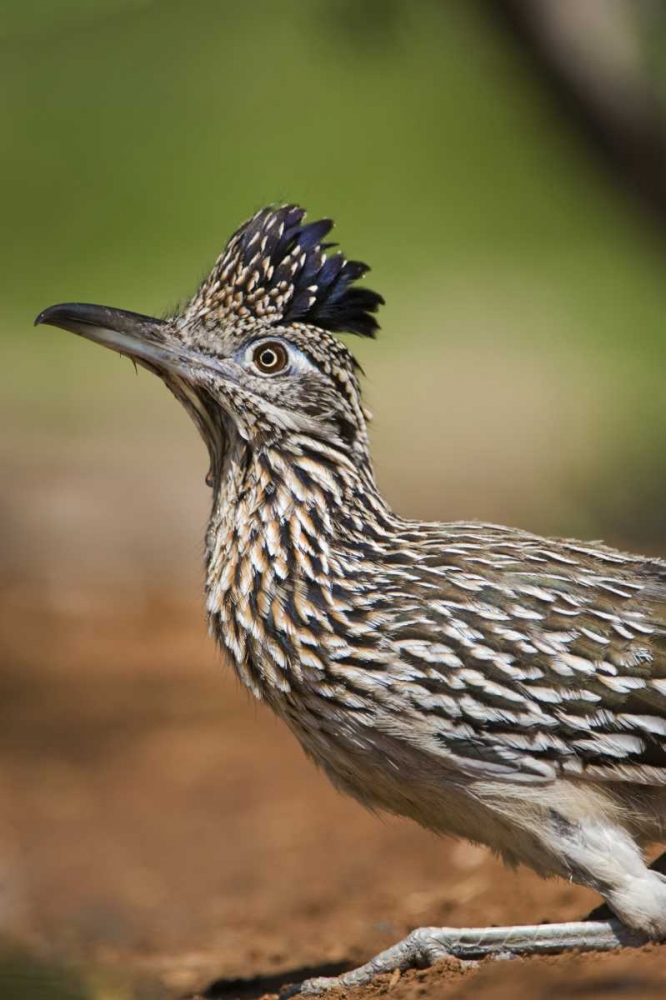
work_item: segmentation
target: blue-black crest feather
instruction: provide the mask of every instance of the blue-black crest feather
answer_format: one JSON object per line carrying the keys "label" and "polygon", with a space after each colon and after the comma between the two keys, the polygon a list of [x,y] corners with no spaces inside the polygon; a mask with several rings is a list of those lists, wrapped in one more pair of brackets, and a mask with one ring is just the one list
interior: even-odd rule
{"label": "blue-black crest feather", "polygon": [[326,219],[304,224],[305,211],[294,204],[262,210],[240,228],[230,241],[221,263],[230,264],[235,256],[241,268],[250,275],[258,275],[252,285],[255,302],[257,286],[275,301],[279,293],[282,308],[275,311],[275,322],[289,323],[296,322],[307,323],[334,332],[348,332],[367,337],[374,337],[379,326],[374,314],[385,301],[381,295],[368,289],[353,286],[370,268],[360,261],[349,261],[339,252],[327,258],[326,251],[337,244],[323,241],[333,227],[332,220]]}

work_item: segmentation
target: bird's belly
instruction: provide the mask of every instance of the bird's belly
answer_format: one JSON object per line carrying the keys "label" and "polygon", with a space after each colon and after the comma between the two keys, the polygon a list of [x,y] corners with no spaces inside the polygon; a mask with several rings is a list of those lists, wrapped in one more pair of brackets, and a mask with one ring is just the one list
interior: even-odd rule
{"label": "bird's belly", "polygon": [[348,719],[323,724],[320,717],[314,719],[300,707],[299,713],[279,712],[295,734],[307,754],[324,770],[334,786],[374,811],[385,811],[410,818],[427,828],[441,834],[463,835],[479,842],[492,843],[495,837],[487,838],[491,818],[487,809],[474,794],[471,785],[448,767],[443,759],[421,751],[405,741]]}

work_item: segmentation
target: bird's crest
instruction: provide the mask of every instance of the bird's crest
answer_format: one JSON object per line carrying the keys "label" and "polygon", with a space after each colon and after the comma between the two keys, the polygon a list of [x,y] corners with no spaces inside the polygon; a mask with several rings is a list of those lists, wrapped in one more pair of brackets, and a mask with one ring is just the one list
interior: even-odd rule
{"label": "bird's crest", "polygon": [[348,332],[367,337],[374,337],[379,326],[374,314],[384,301],[378,293],[353,284],[370,269],[364,262],[347,260],[340,252],[327,256],[326,251],[337,244],[323,241],[334,225],[329,218],[303,225],[306,212],[295,204],[261,210],[235,232],[190,305],[189,314],[208,322],[229,319],[256,319],[275,324],[303,323],[334,332]]}

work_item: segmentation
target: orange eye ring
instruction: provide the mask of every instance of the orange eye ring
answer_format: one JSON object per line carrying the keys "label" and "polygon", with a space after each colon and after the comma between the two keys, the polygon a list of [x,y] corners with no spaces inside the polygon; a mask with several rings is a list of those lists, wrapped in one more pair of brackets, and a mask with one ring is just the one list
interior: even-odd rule
{"label": "orange eye ring", "polygon": [[276,374],[284,370],[287,366],[289,362],[288,354],[283,344],[278,341],[268,341],[258,345],[253,352],[253,362],[258,371],[265,375],[271,375]]}

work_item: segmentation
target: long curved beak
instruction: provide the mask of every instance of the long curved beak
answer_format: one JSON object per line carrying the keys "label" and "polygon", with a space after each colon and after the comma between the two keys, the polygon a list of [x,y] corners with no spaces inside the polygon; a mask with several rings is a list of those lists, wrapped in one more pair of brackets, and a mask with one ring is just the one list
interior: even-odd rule
{"label": "long curved beak", "polygon": [[179,365],[177,345],[170,343],[166,335],[167,323],[160,319],[105,306],[81,303],[65,303],[49,307],[37,316],[34,325],[50,325],[75,333],[127,356],[154,369],[182,370],[182,359]]}

